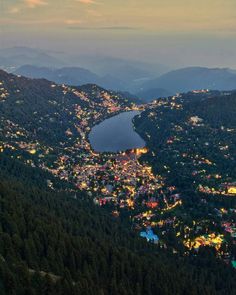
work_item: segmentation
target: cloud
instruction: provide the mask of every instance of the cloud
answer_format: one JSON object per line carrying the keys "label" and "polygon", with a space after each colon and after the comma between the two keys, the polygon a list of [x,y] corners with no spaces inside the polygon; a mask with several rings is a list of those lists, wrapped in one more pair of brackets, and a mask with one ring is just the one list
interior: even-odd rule
{"label": "cloud", "polygon": [[81,20],[70,19],[66,19],[68,20],[65,20],[65,24],[70,25],[76,25],[81,24]]}
{"label": "cloud", "polygon": [[38,6],[43,6],[48,4],[46,1],[42,0],[24,0],[24,1],[27,5],[28,7],[33,8],[37,7]]}
{"label": "cloud", "polygon": [[34,18],[36,19],[25,19],[13,18],[15,19],[9,18],[0,18],[0,25],[17,25],[18,27],[23,26],[29,26],[29,25],[38,27],[38,25],[42,26],[45,25],[55,25],[58,27],[63,24],[62,20],[60,18],[58,19],[43,19],[45,20]]}
{"label": "cloud", "polygon": [[77,2],[87,5],[94,4],[99,4],[94,0],[77,0]]}
{"label": "cloud", "polygon": [[12,7],[7,11],[11,14],[16,14],[20,12],[20,9],[17,7]]}
{"label": "cloud", "polygon": [[87,13],[91,16],[96,17],[102,17],[102,13],[98,12],[97,10],[93,10],[89,9],[88,11],[87,9]]}
{"label": "cloud", "polygon": [[136,27],[124,26],[109,26],[107,27],[102,27],[99,29],[108,30],[124,30],[122,31],[129,30],[136,30],[140,29]]}
{"label": "cloud", "polygon": [[136,27],[122,26],[115,26],[99,27],[89,27],[75,26],[71,26],[73,27],[69,27],[69,29],[76,30],[109,30],[113,31],[111,30],[118,31],[127,31],[137,30],[141,29]]}

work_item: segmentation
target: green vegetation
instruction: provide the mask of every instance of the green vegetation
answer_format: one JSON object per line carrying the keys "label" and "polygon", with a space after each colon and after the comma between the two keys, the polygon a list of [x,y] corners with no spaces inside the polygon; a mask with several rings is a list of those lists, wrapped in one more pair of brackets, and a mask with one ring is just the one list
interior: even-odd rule
{"label": "green vegetation", "polygon": [[[0,163],[5,163],[0,179],[0,212],[1,216],[0,227],[0,262],[1,294],[224,294],[222,293],[233,294],[235,286],[235,274],[230,268],[226,268],[211,255],[202,254],[202,259],[196,260],[181,259],[169,253],[162,252],[157,246],[152,246],[134,236],[121,221],[114,219],[105,211],[94,206],[87,196],[79,193],[76,200],[72,194],[51,192],[44,185],[44,178],[39,182],[37,169],[27,168],[21,164],[1,156]],[[39,183],[40,188],[35,184]]]}
{"label": "green vegetation", "polygon": [[236,254],[235,239],[235,218],[236,198],[234,193],[236,169],[235,161],[236,149],[236,97],[236,93],[204,92],[202,93],[189,93],[157,101],[152,107],[135,120],[137,130],[147,142],[149,152],[142,156],[142,161],[151,165],[155,174],[161,174],[169,186],[173,186],[182,197],[182,206],[165,213],[161,217],[156,215],[150,220],[157,224],[157,231],[160,235],[164,231],[166,231],[162,239],[175,249],[184,254],[186,249],[198,249],[202,245],[210,245],[215,247],[217,251],[216,255],[228,263],[233,260]]}

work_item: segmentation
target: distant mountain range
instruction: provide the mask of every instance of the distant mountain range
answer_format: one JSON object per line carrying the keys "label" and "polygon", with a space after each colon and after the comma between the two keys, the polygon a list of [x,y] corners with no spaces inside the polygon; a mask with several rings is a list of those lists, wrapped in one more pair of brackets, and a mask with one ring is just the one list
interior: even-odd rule
{"label": "distant mountain range", "polygon": [[15,48],[0,49],[0,67],[9,71],[12,71],[18,67],[23,66],[21,65],[29,64],[37,66],[48,66],[46,67],[58,66],[60,67],[66,64],[56,56],[53,56],[53,53],[49,51],[39,50],[41,49],[35,49],[24,47],[13,47]]}
{"label": "distant mountain range", "polygon": [[[58,69],[54,68],[42,67],[33,66],[29,65],[25,65],[17,69],[14,74],[23,76],[34,79],[45,79],[54,82],[58,84],[63,84],[75,86],[80,86],[86,84],[96,84],[102,87],[109,89],[123,89],[121,80],[120,82],[114,78],[106,76],[107,77],[100,77],[94,73],[90,71],[83,68],[77,67],[66,67]],[[124,91],[119,91],[119,93],[123,95],[127,98],[134,99],[138,104],[142,101],[135,95],[133,95],[128,92]]]}
{"label": "distant mountain range", "polygon": [[43,78],[62,84],[62,83],[70,85],[80,85],[88,83],[94,83],[106,88],[115,90],[119,89],[123,91],[127,89],[131,90],[136,96],[145,101],[149,101],[159,97],[167,97],[178,92],[186,92],[197,89],[224,90],[231,90],[236,89],[236,72],[229,69],[220,69],[218,68],[214,69],[199,67],[195,67],[185,68],[169,72],[156,79],[152,79],[144,81],[141,79],[135,82],[131,87],[125,86],[125,82],[110,75],[102,77],[99,76],[90,71],[83,68],[73,67],[66,67],[58,69],[54,69],[45,67],[27,66],[22,66],[14,72],[17,74],[32,78]]}
{"label": "distant mountain range", "polygon": [[26,77],[40,79],[41,77],[59,84],[76,85],[80,85],[89,83],[98,84],[99,80],[100,80],[99,76],[86,69],[78,67],[67,67],[58,69],[45,67],[39,67],[30,65],[26,65],[17,69],[14,73],[18,75],[21,75]]}
{"label": "distant mountain range", "polygon": [[149,88],[151,89],[143,90],[142,90],[136,93],[137,97],[138,97],[142,100],[148,102],[154,100],[156,98],[164,97],[168,97],[172,95],[172,92],[168,90],[161,88]]}
{"label": "distant mountain range", "polygon": [[197,89],[223,90],[231,90],[236,89],[236,72],[232,70],[228,69],[215,68],[195,67],[189,67],[169,72],[163,75],[156,79],[150,80],[142,84],[142,91],[141,93],[144,98],[149,99],[153,98],[153,94],[155,94],[155,88],[156,90],[156,95],[157,97],[161,87],[163,93],[164,89],[169,95],[174,94],[177,92],[185,92]]}
{"label": "distant mountain range", "polygon": [[197,89],[226,90],[231,90],[236,89],[236,71],[231,69],[223,68],[190,67],[174,70],[168,72],[168,68],[161,64],[155,63],[149,63],[106,56],[72,55],[67,55],[62,52],[58,52],[34,49],[25,47],[16,47],[7,49],[0,49],[0,67],[16,74],[32,78],[43,78],[61,84],[74,85],[76,86],[89,83],[96,84],[107,89],[118,91],[133,93],[138,97],[145,101],[150,101],[156,98],[169,96],[179,92],[186,92]]}
{"label": "distant mountain range", "polygon": [[[29,77],[42,77],[53,80],[59,83],[76,84],[74,83],[80,84],[85,82],[96,83],[106,88],[116,90],[134,92],[138,91],[141,82],[155,78],[168,71],[167,67],[161,64],[155,63],[149,63],[106,56],[75,55],[45,50],[41,50],[24,47],[13,47],[15,48],[0,49],[0,68],[7,70],[9,72],[14,72],[16,71],[21,74],[21,66],[30,65],[36,67],[40,67],[40,69],[27,68],[23,67],[24,74]],[[55,69],[60,69],[60,71],[55,71]],[[63,75],[60,79],[59,75]]]}

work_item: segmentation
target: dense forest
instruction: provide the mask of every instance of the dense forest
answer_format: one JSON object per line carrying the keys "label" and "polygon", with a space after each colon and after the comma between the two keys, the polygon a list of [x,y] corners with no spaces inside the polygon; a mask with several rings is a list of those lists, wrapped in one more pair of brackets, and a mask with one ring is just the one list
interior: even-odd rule
{"label": "dense forest", "polygon": [[0,236],[0,262],[1,294],[234,294],[235,286],[235,272],[220,262],[216,261],[210,250],[205,250],[198,260],[177,257],[141,240],[125,226],[126,221],[121,221],[114,218],[105,210],[95,207],[90,199],[82,193],[78,193],[76,199],[74,194],[50,191],[47,187],[42,172],[32,168],[27,168],[19,162],[1,155],[0,196]]}

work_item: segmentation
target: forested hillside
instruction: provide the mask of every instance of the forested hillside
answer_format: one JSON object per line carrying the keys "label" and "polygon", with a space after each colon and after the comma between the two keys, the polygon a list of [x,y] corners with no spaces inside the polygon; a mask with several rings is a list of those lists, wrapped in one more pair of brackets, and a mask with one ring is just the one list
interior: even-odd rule
{"label": "forested hillside", "polygon": [[[160,251],[157,246],[150,245],[136,237],[125,227],[125,223],[111,217],[107,211],[95,207],[91,201],[81,193],[77,193],[77,199],[73,198],[75,194],[51,192],[45,187],[43,176],[35,169],[27,169],[19,163],[1,156],[0,161],[1,168],[0,181],[0,212],[1,216],[0,233],[1,237],[0,248],[0,266],[1,294],[227,294],[234,294],[235,283],[233,270],[225,269],[221,262],[216,262],[212,256],[204,257],[197,262],[186,259],[182,260],[173,254]],[[15,174],[15,164],[19,173],[17,177]]]}
{"label": "forested hillside", "polygon": [[[95,85],[86,85],[78,88],[59,85],[43,80],[33,80],[0,72],[0,229],[0,285],[1,294],[88,294],[92,295],[127,294],[158,294],[162,295],[183,294],[234,294],[236,286],[236,275],[231,263],[236,253],[234,243],[230,237],[226,236],[227,244],[222,244],[218,255],[213,247],[201,247],[197,253],[185,247],[186,225],[189,229],[194,220],[202,221],[202,214],[206,213],[211,223],[205,224],[200,231],[217,226],[222,232],[221,221],[211,215],[224,205],[228,211],[235,207],[234,199],[225,200],[223,196],[219,203],[208,206],[199,201],[195,187],[188,178],[190,172],[176,166],[166,169],[172,165],[182,165],[172,158],[178,147],[173,150],[168,147],[181,143],[173,132],[184,131],[182,137],[184,146],[178,148],[191,149],[188,143],[197,138],[201,138],[201,143],[192,145],[197,150],[203,143],[208,142],[214,152],[214,140],[217,139],[215,129],[222,131],[220,147],[230,146],[222,149],[223,155],[227,162],[222,174],[224,181],[233,180],[234,165],[229,161],[233,159],[234,141],[231,124],[234,120],[234,94],[225,95],[216,99],[216,104],[211,103],[218,93],[175,97],[158,101],[146,106],[147,110],[138,117],[134,123],[147,142],[150,151],[140,161],[134,152],[127,151],[126,155],[114,154],[98,154],[93,151],[88,140],[88,135],[93,125],[117,113],[137,109],[134,103],[120,94],[107,91]],[[159,244],[148,243],[145,239],[139,237],[140,225],[148,227],[154,224],[160,238]],[[113,201],[104,206],[99,206],[99,200],[108,200],[111,194],[105,187],[109,180],[115,181],[119,179],[117,183],[117,194]],[[147,209],[148,198],[155,196],[158,206]],[[227,116],[220,111],[223,98],[228,100],[224,107]],[[129,205],[133,198],[133,191],[137,194],[134,207]],[[174,184],[182,195],[172,194]],[[187,175],[185,182],[179,172],[180,170]],[[186,198],[186,186],[191,193],[190,198]],[[193,135],[189,141],[189,135],[200,130],[200,135]],[[206,105],[212,111],[204,112]],[[156,153],[162,154],[157,162]],[[140,165],[144,161],[152,166]],[[195,231],[189,234],[192,239]],[[206,130],[201,128],[204,122]],[[129,170],[133,174],[130,180]],[[191,210],[194,206],[200,210]],[[158,177],[159,169],[162,175]]]}
{"label": "forested hillside", "polygon": [[44,142],[45,144],[56,145],[67,140],[66,130],[70,130],[73,135],[71,140],[75,140],[78,136],[77,127],[81,121],[87,119],[90,124],[96,122],[102,114],[107,116],[111,113],[119,110],[121,107],[130,106],[133,101],[117,93],[108,91],[94,84],[90,84],[79,87],[71,87],[63,85],[58,85],[43,79],[31,79],[23,77],[19,77],[0,70],[0,112],[1,127],[7,123],[3,121],[13,122],[28,131],[31,138]]}
{"label": "forested hillside", "polygon": [[[146,141],[149,151],[142,157],[142,161],[151,165],[156,174],[160,174],[164,177],[165,183],[176,190],[181,198],[181,202],[176,201],[170,212],[166,212],[160,217],[157,209],[153,209],[151,221],[156,230],[170,246],[185,254],[186,249],[194,251],[190,255],[197,255],[202,247],[211,246],[215,251],[215,255],[224,260],[226,264],[234,264],[236,253],[235,217],[236,200],[235,196],[236,176],[235,164],[236,146],[236,97],[235,92],[206,92],[204,93],[190,93],[179,95],[166,99],[157,100],[150,109],[142,113],[135,121],[136,129]],[[164,190],[161,201],[166,203],[166,194]]]}

